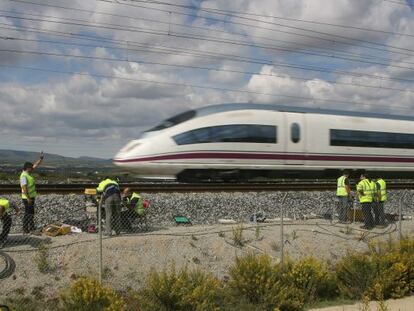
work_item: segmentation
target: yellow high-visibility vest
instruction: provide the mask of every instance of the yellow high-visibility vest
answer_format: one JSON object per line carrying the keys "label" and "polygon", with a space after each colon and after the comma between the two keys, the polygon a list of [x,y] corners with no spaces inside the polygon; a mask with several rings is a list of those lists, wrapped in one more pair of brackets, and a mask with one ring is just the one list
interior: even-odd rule
{"label": "yellow high-visibility vest", "polygon": [[142,216],[145,212],[143,205],[143,201],[140,195],[134,192],[131,196],[131,197],[127,199],[127,203],[130,204],[130,203],[133,199],[137,198],[138,200],[135,205],[134,210],[138,215]]}
{"label": "yellow high-visibility vest", "polygon": [[106,190],[105,189],[107,186],[112,184],[117,186],[119,187],[118,183],[115,181],[108,178],[100,182],[96,190],[97,190],[98,193],[102,193]]}
{"label": "yellow high-visibility vest", "polygon": [[386,184],[386,182],[381,178],[377,180],[377,182],[380,186],[380,196],[379,200],[380,202],[384,202],[387,201]]}
{"label": "yellow high-visibility vest", "polygon": [[[359,195],[359,199],[360,203],[371,203],[373,200],[373,188],[371,183],[368,179],[364,179],[359,182],[357,186],[357,190]],[[364,192],[363,193],[363,195],[360,194],[360,191]]]}
{"label": "yellow high-visibility vest", "polygon": [[337,196],[348,196],[346,189],[345,181],[347,177],[343,176],[342,176],[337,179]]}
{"label": "yellow high-visibility vest", "polygon": [[3,198],[0,198],[0,206],[4,207],[5,211],[6,214],[10,208],[10,205],[8,200]]}
{"label": "yellow high-visibility vest", "polygon": [[37,194],[36,190],[35,181],[34,177],[29,174],[28,172],[24,171],[23,171],[20,176],[20,179],[24,178],[22,177],[26,178],[27,183],[26,185],[28,193],[28,195],[26,195],[23,191],[23,187],[22,190],[22,199],[35,198],[36,198]]}

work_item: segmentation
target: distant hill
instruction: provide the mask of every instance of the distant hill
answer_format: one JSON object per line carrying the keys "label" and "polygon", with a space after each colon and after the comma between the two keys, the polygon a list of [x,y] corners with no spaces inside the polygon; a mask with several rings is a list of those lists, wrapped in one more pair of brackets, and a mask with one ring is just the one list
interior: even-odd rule
{"label": "distant hill", "polygon": [[[80,157],[76,158],[72,157],[67,157],[55,154],[45,153],[44,156],[43,166],[72,166],[76,167],[91,166],[103,166],[101,165],[109,166],[113,166],[111,159],[105,159],[89,157]],[[0,165],[22,165],[25,161],[33,162],[37,160],[39,156],[39,152],[20,151],[12,150],[0,150]]]}

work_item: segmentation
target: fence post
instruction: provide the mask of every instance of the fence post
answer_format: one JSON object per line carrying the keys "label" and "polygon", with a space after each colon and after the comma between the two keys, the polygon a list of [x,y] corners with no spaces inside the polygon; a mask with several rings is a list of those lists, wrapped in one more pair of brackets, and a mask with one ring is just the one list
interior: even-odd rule
{"label": "fence post", "polygon": [[288,193],[286,192],[282,200],[280,211],[281,215],[281,233],[280,231],[281,239],[281,263],[283,266],[284,262],[284,217],[284,212],[283,214],[285,200],[286,200]]}
{"label": "fence post", "polygon": [[404,198],[406,194],[406,193],[405,189],[400,199],[399,210],[399,234],[399,241],[403,240],[402,239],[402,207]]}
{"label": "fence post", "polygon": [[103,195],[102,195],[99,202],[98,209],[98,224],[99,236],[98,241],[99,239],[98,246],[99,257],[98,264],[98,279],[100,284],[102,284],[102,272],[103,270],[102,265],[103,261],[102,250],[102,216],[101,212],[103,199]]}

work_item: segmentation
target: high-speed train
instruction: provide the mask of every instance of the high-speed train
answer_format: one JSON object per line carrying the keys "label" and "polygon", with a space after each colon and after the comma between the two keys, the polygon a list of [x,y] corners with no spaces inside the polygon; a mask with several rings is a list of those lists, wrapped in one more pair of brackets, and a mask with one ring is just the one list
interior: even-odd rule
{"label": "high-speed train", "polygon": [[340,169],[364,170],[388,176],[392,175],[397,177],[414,176],[414,117],[376,114],[372,113],[292,107],[267,104],[247,104],[223,104],[187,111],[164,121],[157,126],[143,133],[140,138],[130,142],[115,155],[113,162],[117,165],[134,172],[138,177],[145,178],[179,179],[183,180],[227,177],[244,179],[259,176],[269,177],[304,176],[320,177],[338,174]]}

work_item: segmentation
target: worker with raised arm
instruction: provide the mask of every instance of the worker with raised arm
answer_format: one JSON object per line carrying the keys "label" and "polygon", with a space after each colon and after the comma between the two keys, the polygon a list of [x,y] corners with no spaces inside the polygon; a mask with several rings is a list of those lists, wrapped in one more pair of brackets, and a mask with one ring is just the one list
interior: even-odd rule
{"label": "worker with raised arm", "polygon": [[35,180],[33,176],[31,175],[34,170],[38,168],[44,159],[44,155],[42,150],[37,161],[33,163],[29,162],[24,162],[23,170],[20,176],[20,184],[22,195],[22,200],[25,208],[25,212],[23,218],[23,233],[29,233],[37,228],[36,227],[34,222],[35,208],[35,199],[37,196]]}
{"label": "worker with raised arm", "polygon": [[339,221],[343,223],[343,222],[347,222],[349,207],[351,201],[352,203],[352,195],[350,187],[349,176],[350,174],[348,170],[344,170],[343,175],[338,178],[337,181],[337,190],[336,194],[338,198],[338,203]]}
{"label": "worker with raised arm", "polygon": [[105,177],[103,181],[100,182],[97,188],[97,192],[101,195],[101,204],[105,206],[105,227],[106,231],[105,236],[112,236],[112,229],[114,230],[116,235],[120,235],[120,230],[121,228],[120,223],[121,201],[120,190],[118,182],[107,177]]}

